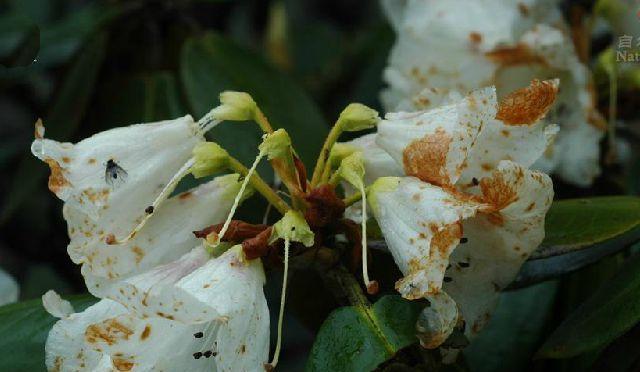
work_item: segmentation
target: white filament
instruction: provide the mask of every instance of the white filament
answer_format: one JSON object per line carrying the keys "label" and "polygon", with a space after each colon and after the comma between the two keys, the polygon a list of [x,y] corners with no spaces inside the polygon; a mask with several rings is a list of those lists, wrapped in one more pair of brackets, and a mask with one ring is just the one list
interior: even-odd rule
{"label": "white filament", "polygon": [[156,212],[163,201],[165,201],[183,177],[184,178],[190,171],[195,162],[195,158],[190,158],[177,172],[162,190],[150,206],[152,210],[152,213],[147,213],[143,219],[138,224],[125,238],[120,239],[116,239],[109,244],[123,244],[129,241],[143,228],[146,223]]}
{"label": "white filament", "polygon": [[287,285],[288,274],[289,252],[289,247],[290,243],[289,238],[285,237],[284,242],[284,269],[281,296],[277,330],[277,342],[272,361],[270,363],[271,368],[275,368],[278,362],[281,349],[282,337],[282,329],[284,310],[286,297]]}
{"label": "white filament", "polygon": [[218,235],[217,240],[214,246],[215,248],[220,242],[227,230],[243,195],[247,185],[259,162],[264,155],[261,151],[257,156],[248,172],[244,179],[239,191],[235,198],[234,203],[226,220],[225,221],[223,226]]}

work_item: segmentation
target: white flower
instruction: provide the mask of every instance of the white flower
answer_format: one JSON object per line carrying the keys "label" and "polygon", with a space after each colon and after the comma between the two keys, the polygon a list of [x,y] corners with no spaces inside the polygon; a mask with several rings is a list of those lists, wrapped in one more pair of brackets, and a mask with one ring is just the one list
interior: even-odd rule
{"label": "white flower", "polygon": [[19,287],[17,283],[13,277],[4,270],[0,269],[0,306],[12,303],[17,301],[19,293]]}
{"label": "white flower", "polygon": [[91,293],[99,297],[106,297],[113,289],[114,283],[171,261],[190,251],[199,241],[192,232],[213,224],[222,222],[231,208],[234,198],[240,187],[237,173],[216,178],[191,190],[168,199],[149,222],[131,240],[121,245],[109,245],[103,239],[107,231],[127,230],[119,227],[120,219],[106,221],[102,220],[95,221],[67,204],[63,210],[71,240],[68,249],[70,255],[74,262],[82,264],[82,274]]}
{"label": "white flower", "polygon": [[[596,111],[588,70],[578,59],[570,35],[555,1],[543,0],[516,1],[491,0],[482,2],[418,0],[399,1],[386,0],[382,3],[397,34],[397,40],[392,50],[384,77],[389,86],[381,94],[384,105],[390,111],[435,108],[449,92],[466,92],[488,85],[496,85],[499,97],[533,79],[559,78],[562,87],[555,106],[551,110],[548,121],[558,123],[562,128],[556,147],[566,146],[555,153],[555,158],[543,159],[539,167],[556,170],[565,180],[581,186],[589,185],[599,173],[598,161],[599,149],[594,145],[603,135],[602,121]],[[575,133],[572,128],[591,128],[592,137],[578,136],[577,140],[564,141],[563,137],[572,137]],[[579,171],[572,171],[577,162]]]}
{"label": "white flower", "polygon": [[[544,217],[553,199],[553,187],[548,175],[526,169],[545,152],[557,130],[556,125],[545,126],[542,119],[556,96],[557,83],[553,81],[534,81],[529,87],[513,92],[498,104],[494,89],[484,88],[463,99],[432,110],[409,114],[389,114],[386,121],[380,123],[376,140],[404,170],[408,177],[381,177],[369,188],[368,197],[375,217],[396,263],[405,276],[396,283],[396,289],[407,299],[440,299],[442,289],[455,300],[461,315],[469,325],[466,329],[468,336],[478,332],[489,318],[499,291],[513,280],[522,263],[544,238]],[[441,320],[441,327],[425,330],[423,343],[432,347],[438,346],[450,334],[455,324],[452,307],[446,306],[430,315]],[[475,119],[476,125],[468,124]],[[440,133],[437,140],[434,133]],[[423,142],[424,146],[414,145]]]}
{"label": "white flower", "polygon": [[128,234],[135,225],[148,214],[145,210],[151,205],[159,194],[191,157],[194,146],[204,140],[199,127],[190,115],[178,119],[111,129],[94,135],[75,144],[59,142],[39,137],[35,139],[31,148],[33,154],[50,166],[49,189],[68,205],[84,213],[95,221],[112,222],[118,220],[118,226],[123,230],[109,232],[115,234]]}
{"label": "white flower", "polygon": [[260,371],[268,359],[269,335],[269,314],[262,288],[265,278],[260,260],[246,261],[240,246],[235,246],[216,259],[211,259],[202,248],[197,248],[173,263],[162,266],[140,276],[128,279],[122,287],[125,294],[117,297],[118,302],[106,299],[82,312],[63,317],[53,328],[47,341],[46,352],[48,369],[91,371],[101,368],[138,371],[175,370],[204,371]]}
{"label": "white flower", "polygon": [[389,249],[405,277],[396,283],[396,288],[405,298],[416,299],[439,292],[451,252],[457,246],[462,234],[461,221],[474,215],[481,204],[459,199],[454,195],[438,187],[411,177],[400,177],[396,178],[381,178],[373,184],[369,192],[371,206],[375,217],[383,233]]}

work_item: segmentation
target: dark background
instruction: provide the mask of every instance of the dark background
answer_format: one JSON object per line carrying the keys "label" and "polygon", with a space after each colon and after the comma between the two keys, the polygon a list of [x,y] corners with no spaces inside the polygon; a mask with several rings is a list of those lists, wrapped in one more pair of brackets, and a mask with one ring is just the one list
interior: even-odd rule
{"label": "dark background", "polygon": [[[0,2],[0,184],[0,267],[10,272],[20,283],[22,300],[35,298],[52,288],[63,294],[86,292],[78,267],[66,255],[67,235],[61,212],[62,203],[47,190],[47,166],[32,158],[29,151],[35,119],[43,117],[49,138],[75,142],[102,130],[133,123],[167,119],[194,112],[181,84],[180,55],[186,39],[214,30],[242,48],[250,50],[299,84],[319,107],[328,127],[347,103],[360,102],[379,109],[378,94],[383,85],[381,75],[394,35],[384,18],[376,1],[335,0],[265,1],[254,0],[130,1],[15,0]],[[294,279],[292,306],[285,328],[287,339],[281,360],[283,369],[299,370],[304,362],[318,324],[333,304],[316,284],[310,292],[300,271]],[[585,297],[584,283],[594,283],[614,272],[618,261],[613,257],[553,284],[554,290],[545,295],[556,309],[544,324],[550,329]],[[640,192],[639,164],[632,156],[625,164],[603,163],[604,173],[590,189],[577,189],[554,179],[557,198]],[[619,92],[619,116],[625,123],[634,123],[638,117],[636,89]],[[272,272],[267,289],[272,315],[276,315],[281,278]],[[597,86],[601,112],[608,111],[608,86],[601,81]],[[635,147],[637,128],[630,124],[618,134]],[[593,55],[605,47],[613,36],[606,34],[593,41]],[[284,15],[286,30],[283,37],[270,37],[277,28],[279,14]],[[577,5],[589,12],[591,1],[565,3],[565,11]],[[213,107],[218,101],[214,91],[209,98]],[[555,364],[561,370],[575,364]],[[538,361],[533,367],[544,368]]]}

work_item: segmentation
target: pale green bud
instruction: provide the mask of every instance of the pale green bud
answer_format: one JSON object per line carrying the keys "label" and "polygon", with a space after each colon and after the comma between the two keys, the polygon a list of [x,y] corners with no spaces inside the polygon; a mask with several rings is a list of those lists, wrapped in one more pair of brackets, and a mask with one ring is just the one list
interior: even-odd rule
{"label": "pale green bud", "polygon": [[291,144],[291,140],[285,129],[279,129],[271,133],[264,135],[263,142],[259,145],[259,149],[261,153],[267,156],[269,160],[276,158],[281,158],[287,155],[290,150]]}
{"label": "pale green bud", "polygon": [[195,160],[195,162],[191,169],[193,176],[197,178],[208,176],[226,169],[229,154],[220,146],[213,142],[201,142],[195,146],[192,153]]}
{"label": "pale green bud", "polygon": [[220,94],[220,99],[221,105],[213,109],[211,113],[214,118],[219,120],[244,121],[253,120],[257,109],[257,105],[249,93],[230,91],[225,91]]}
{"label": "pale green bud", "polygon": [[344,131],[358,131],[368,129],[374,127],[380,119],[377,111],[370,108],[362,104],[356,103],[351,103],[341,113],[338,120],[338,123]]}
{"label": "pale green bud", "polygon": [[358,151],[358,148],[352,145],[344,143],[337,143],[332,147],[328,161],[333,168],[338,167],[343,159],[352,154],[356,151]]}
{"label": "pale green bud", "polygon": [[378,211],[378,202],[377,197],[379,193],[392,192],[397,189],[401,179],[400,177],[382,177],[377,179],[374,183],[369,186],[367,192],[367,199],[374,211]]}
{"label": "pale green bud", "polygon": [[274,224],[269,242],[272,243],[279,239],[287,239],[301,243],[308,247],[312,246],[314,243],[314,233],[312,232],[303,216],[299,211],[289,210],[278,222]]}
{"label": "pale green bud", "polygon": [[357,188],[360,189],[364,188],[363,178],[365,173],[365,170],[362,152],[358,151],[359,152],[355,152],[343,159],[337,171],[341,178],[342,178]]}

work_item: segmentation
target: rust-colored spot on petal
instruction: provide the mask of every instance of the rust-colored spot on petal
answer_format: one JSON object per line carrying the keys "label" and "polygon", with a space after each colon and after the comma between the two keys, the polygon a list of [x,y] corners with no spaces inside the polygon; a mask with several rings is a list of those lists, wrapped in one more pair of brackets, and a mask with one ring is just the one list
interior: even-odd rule
{"label": "rust-colored spot on petal", "polygon": [[514,46],[499,47],[486,53],[485,56],[496,64],[503,66],[511,66],[523,64],[539,64],[546,65],[546,62],[543,57],[538,55],[525,44],[518,44]]}
{"label": "rust-colored spot on petal", "polygon": [[146,325],[142,333],[141,334],[140,339],[143,340],[147,339],[149,336],[151,331],[151,327],[150,325]]}
{"label": "rust-colored spot on petal", "polygon": [[403,153],[403,159],[404,169],[407,174],[418,178],[423,181],[432,183],[438,185],[446,185],[451,183],[447,172],[446,165],[447,156],[452,138],[443,130],[439,128],[434,134],[430,134],[420,139],[415,140],[406,147]]}
{"label": "rust-colored spot on petal", "polygon": [[482,35],[477,32],[470,32],[469,35],[469,39],[473,44],[477,44],[481,43],[482,39]]}
{"label": "rust-colored spot on petal", "polygon": [[540,81],[536,79],[532,81],[529,87],[517,90],[511,93],[500,102],[496,116],[496,119],[503,121],[506,125],[530,125],[536,122],[543,117],[544,117],[555,100],[558,89],[556,82],[550,80],[546,81]]}
{"label": "rust-colored spot on petal", "polygon": [[69,181],[65,178],[64,174],[64,170],[56,160],[49,158],[44,161],[49,165],[51,172],[48,183],[48,187],[53,193],[58,194],[64,188],[70,186]]}
{"label": "rust-colored spot on petal", "polygon": [[132,248],[131,246],[131,251],[134,253],[135,257],[135,263],[138,264],[139,264],[144,257],[145,255],[144,251],[138,246],[133,246]]}
{"label": "rust-colored spot on petal", "polygon": [[[462,236],[462,226],[460,222],[454,222],[435,232],[432,238],[430,250],[432,257],[436,254],[440,257],[445,258],[449,256],[451,247],[455,242],[459,241]],[[434,230],[432,224],[431,229]]]}
{"label": "rust-colored spot on petal", "polygon": [[93,324],[87,327],[85,333],[85,339],[90,343],[95,343],[99,341],[105,342],[109,345],[115,344],[119,339],[127,340],[134,332],[130,329],[116,320],[114,319],[110,319],[100,324]]}
{"label": "rust-colored spot on petal", "polygon": [[125,359],[118,358],[114,358],[112,362],[115,368],[119,371],[131,371],[136,363],[134,363]]}

